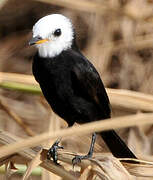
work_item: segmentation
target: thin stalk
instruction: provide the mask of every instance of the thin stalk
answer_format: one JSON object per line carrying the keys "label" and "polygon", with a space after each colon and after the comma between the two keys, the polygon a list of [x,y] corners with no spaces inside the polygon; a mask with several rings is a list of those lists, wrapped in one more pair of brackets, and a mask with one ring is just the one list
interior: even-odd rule
{"label": "thin stalk", "polygon": [[[15,167],[18,169],[16,173],[19,174],[23,175],[25,172],[27,167],[24,165],[15,164]],[[36,167],[32,172],[31,175],[37,176],[41,176],[42,172],[42,169],[40,167]],[[4,165],[0,167],[0,173],[3,174],[5,173],[5,165]]]}
{"label": "thin stalk", "polygon": [[11,90],[15,90],[27,93],[36,94],[41,94],[41,90],[39,86],[35,85],[24,84],[13,82],[1,82],[0,85],[1,88],[3,88]]}

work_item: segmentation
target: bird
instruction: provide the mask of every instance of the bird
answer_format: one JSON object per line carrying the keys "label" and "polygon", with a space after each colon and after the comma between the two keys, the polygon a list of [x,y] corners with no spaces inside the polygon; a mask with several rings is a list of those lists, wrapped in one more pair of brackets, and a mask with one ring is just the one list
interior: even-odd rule
{"label": "bird", "polygon": [[[35,45],[37,51],[33,58],[32,69],[34,77],[39,84],[43,94],[54,112],[68,123],[68,126],[72,126],[76,122],[80,124],[90,122],[111,118],[111,105],[102,80],[94,65],[83,55],[78,46],[76,40],[76,34],[74,26],[69,18],[61,14],[50,14],[39,19],[34,25],[32,31],[32,38],[29,42],[29,45]],[[111,127],[111,130],[103,131],[99,133],[114,156],[118,158],[132,158],[137,159],[133,152],[129,149],[125,143]],[[72,159],[73,164],[80,162],[83,159],[87,159],[92,157],[97,133],[95,131],[92,135],[91,145],[90,146],[89,151],[85,156],[77,155]],[[59,146],[59,141],[58,139],[48,151],[48,158],[52,157],[54,162],[57,164],[58,157],[56,149],[64,147]]]}

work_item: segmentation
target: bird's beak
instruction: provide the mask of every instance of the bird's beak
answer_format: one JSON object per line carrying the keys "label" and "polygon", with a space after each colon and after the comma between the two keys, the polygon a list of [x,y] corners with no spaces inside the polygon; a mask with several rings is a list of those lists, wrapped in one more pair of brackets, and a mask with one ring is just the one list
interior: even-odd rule
{"label": "bird's beak", "polygon": [[35,36],[37,37],[33,37],[29,42],[30,47],[31,45],[40,44],[48,41],[48,39],[43,39],[39,36]]}

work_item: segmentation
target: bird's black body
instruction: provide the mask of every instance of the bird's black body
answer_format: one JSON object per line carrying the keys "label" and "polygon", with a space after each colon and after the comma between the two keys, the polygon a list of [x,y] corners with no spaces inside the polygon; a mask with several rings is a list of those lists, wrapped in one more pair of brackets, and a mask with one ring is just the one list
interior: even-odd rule
{"label": "bird's black body", "polygon": [[80,54],[75,51],[71,50],[63,51],[60,55],[54,58],[40,58],[38,54],[35,55],[33,66],[33,73],[36,79],[39,83],[43,93],[45,97],[55,112],[64,119],[66,120],[69,125],[73,125],[74,122],[82,123],[89,122],[100,119],[105,119],[110,117],[110,112],[109,101],[106,92],[99,76],[97,72],[91,63]]}
{"label": "bird's black body", "polygon": [[[72,126],[74,122],[83,123],[109,118],[111,113],[109,100],[105,90],[104,86],[98,73],[94,67],[80,52],[76,47],[63,51],[58,55],[52,58],[41,58],[37,52],[33,62],[33,73],[36,79],[39,83],[43,93],[48,102],[51,106],[54,112],[56,113],[65,120],[66,120],[69,126]],[[128,148],[125,144],[115,132],[116,131],[111,130],[111,131],[102,132],[100,133],[102,137],[108,146],[113,155],[117,157],[125,157],[136,158],[135,156]]]}

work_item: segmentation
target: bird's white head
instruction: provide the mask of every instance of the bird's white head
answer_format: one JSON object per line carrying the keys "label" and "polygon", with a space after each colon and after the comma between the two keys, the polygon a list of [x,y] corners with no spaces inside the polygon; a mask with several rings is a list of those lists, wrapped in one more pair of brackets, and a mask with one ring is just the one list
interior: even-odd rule
{"label": "bird's white head", "polygon": [[38,49],[39,55],[42,57],[48,57],[52,58],[58,55],[64,50],[71,48],[74,37],[74,33],[73,26],[70,20],[66,17],[60,14],[51,14],[40,19],[33,27],[33,37],[31,41],[28,43],[31,45],[36,44],[36,46]]}

